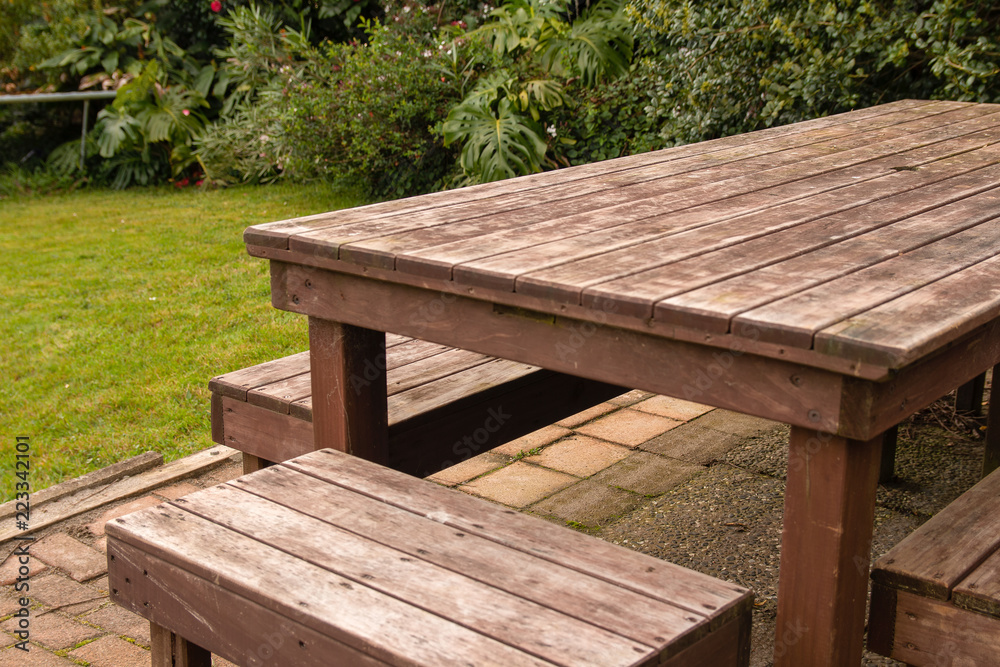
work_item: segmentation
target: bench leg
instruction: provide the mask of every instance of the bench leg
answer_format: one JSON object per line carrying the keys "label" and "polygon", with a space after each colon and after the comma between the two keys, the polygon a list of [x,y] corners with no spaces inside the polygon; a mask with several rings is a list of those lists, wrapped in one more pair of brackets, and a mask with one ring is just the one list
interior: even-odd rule
{"label": "bench leg", "polygon": [[956,403],[955,408],[957,412],[969,414],[973,416],[980,416],[982,412],[983,395],[985,384],[985,371],[959,387],[956,394]]}
{"label": "bench leg", "polygon": [[261,470],[274,464],[273,462],[244,452],[242,455],[243,475],[248,474]]}
{"label": "bench leg", "polygon": [[[994,388],[991,392],[990,401],[988,407],[987,426],[983,470],[983,478],[1000,467],[1000,388]],[[1000,364],[993,367],[993,379],[994,387],[1000,376]]]}
{"label": "bench leg", "polygon": [[798,667],[804,665],[857,665],[861,662],[871,543],[882,435],[866,443],[792,426],[791,430],[779,580],[777,626],[775,646],[775,667]]}
{"label": "bench leg", "polygon": [[314,439],[316,449],[332,448],[382,464],[388,462],[388,438],[387,395],[384,333],[322,319],[309,317],[309,327]]}
{"label": "bench leg", "polygon": [[881,484],[890,482],[894,477],[895,460],[898,438],[898,424],[886,430],[883,434],[880,469],[878,482]]}
{"label": "bench leg", "polygon": [[151,667],[211,667],[211,656],[210,652],[188,641],[156,623],[150,622],[151,646]]}

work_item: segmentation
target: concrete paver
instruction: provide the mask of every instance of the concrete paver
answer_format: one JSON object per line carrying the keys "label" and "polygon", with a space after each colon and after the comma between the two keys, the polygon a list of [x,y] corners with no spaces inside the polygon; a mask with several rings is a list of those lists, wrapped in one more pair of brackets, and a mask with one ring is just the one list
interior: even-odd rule
{"label": "concrete paver", "polygon": [[595,529],[634,510],[645,500],[642,496],[603,484],[592,479],[588,479],[573,485],[531,506],[530,511],[542,516],[558,518],[564,521]]}
{"label": "concrete paver", "polygon": [[[24,564],[19,561],[19,556],[12,553],[4,561],[0,568],[0,586],[7,587],[13,585],[21,575],[21,569]],[[30,557],[27,566],[29,569],[28,577],[36,577],[50,568],[42,562]]]}
{"label": "concrete paver", "polygon": [[146,667],[150,662],[150,655],[148,651],[132,643],[123,640],[113,635],[107,635],[70,652],[70,657],[88,662],[91,667]]}
{"label": "concrete paver", "polygon": [[510,463],[511,458],[491,451],[482,455],[474,457],[432,475],[427,479],[443,484],[451,486],[463,483]]}
{"label": "concrete paver", "polygon": [[0,667],[74,667],[76,663],[56,655],[36,645],[30,645],[27,652],[11,647],[0,651]]}
{"label": "concrete paver", "polygon": [[722,457],[740,442],[740,437],[701,426],[697,420],[680,426],[647,441],[639,446],[643,450],[663,455],[697,465],[705,465]]}
{"label": "concrete paver", "polygon": [[681,425],[682,422],[627,408],[623,408],[586,424],[579,426],[576,430],[582,433],[631,447],[635,447],[664,432]]}
{"label": "concrete paver", "polygon": [[605,402],[592,407],[588,409],[559,421],[556,424],[565,428],[574,428],[584,423],[592,420],[600,416],[616,410],[619,407],[609,402]]}
{"label": "concrete paver", "polygon": [[556,492],[576,482],[577,478],[566,474],[531,465],[519,461],[490,474],[479,478],[459,488],[479,496],[514,507],[524,507]]}
{"label": "concrete paver", "polygon": [[671,397],[656,395],[632,405],[633,409],[647,412],[679,421],[689,421],[714,409],[710,406]]}
{"label": "concrete paver", "polygon": [[701,417],[695,422],[700,426],[739,436],[750,436],[762,430],[774,428],[781,424],[770,420],[734,412],[727,410],[717,409]]}
{"label": "concrete paver", "polygon": [[587,477],[596,473],[628,456],[633,451],[628,448],[585,436],[576,435],[561,440],[544,448],[539,454],[525,458],[525,461],[580,477]]}
{"label": "concrete paver", "polygon": [[[29,618],[30,624],[29,629],[31,642],[36,642],[50,649],[57,650],[73,646],[87,639],[97,637],[101,635],[100,631],[61,615],[56,611],[43,614],[32,614]],[[11,618],[0,625],[6,632],[12,632],[18,629],[18,618]]]}
{"label": "concrete paver", "polygon": [[602,470],[593,477],[593,481],[648,496],[662,494],[675,486],[704,471],[704,467],[641,451],[637,451],[615,464]]}
{"label": "concrete paver", "polygon": [[32,554],[49,565],[62,569],[78,582],[90,580],[107,572],[107,560],[106,555],[63,533],[54,533],[39,541],[31,547]]}
{"label": "concrete paver", "polygon": [[147,620],[115,604],[111,604],[79,618],[86,622],[98,626],[104,630],[129,637],[136,640],[145,646],[149,646],[151,642],[149,624]]}
{"label": "concrete paver", "polygon": [[569,428],[557,425],[550,425],[497,447],[490,451],[513,457],[536,448],[544,446],[573,433]]}
{"label": "concrete paver", "polygon": [[103,599],[100,593],[94,589],[59,574],[50,573],[38,579],[31,579],[31,596],[34,601],[41,603],[50,608],[58,607],[71,614],[78,614],[96,608],[102,604]]}

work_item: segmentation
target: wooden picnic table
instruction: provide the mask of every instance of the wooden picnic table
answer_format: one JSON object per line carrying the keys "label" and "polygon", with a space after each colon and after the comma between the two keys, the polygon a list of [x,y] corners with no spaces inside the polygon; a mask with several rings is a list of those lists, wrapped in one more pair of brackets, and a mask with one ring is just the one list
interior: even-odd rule
{"label": "wooden picnic table", "polygon": [[372,372],[390,332],[781,421],[791,425],[775,653],[777,665],[858,665],[861,655],[881,433],[1000,360],[1000,105],[928,101],[899,102],[738,136],[446,192],[251,227],[244,234],[250,254],[271,260],[273,305],[309,316],[316,447],[336,447],[379,462],[385,455],[385,377]]}

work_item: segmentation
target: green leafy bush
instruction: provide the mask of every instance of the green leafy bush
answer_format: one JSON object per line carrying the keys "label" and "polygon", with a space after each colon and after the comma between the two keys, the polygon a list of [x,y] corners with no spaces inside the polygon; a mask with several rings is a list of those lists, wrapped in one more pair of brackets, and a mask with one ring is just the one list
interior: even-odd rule
{"label": "green leafy bush", "polygon": [[814,0],[724,0],[710,4],[676,0],[632,0],[628,10],[638,26],[638,37],[644,46],[645,70],[659,72],[649,89],[653,96],[644,111],[659,123],[661,136],[667,143],[696,141],[804,119],[908,97],[984,101],[1000,101],[1000,5],[984,0],[907,0],[823,2]]}

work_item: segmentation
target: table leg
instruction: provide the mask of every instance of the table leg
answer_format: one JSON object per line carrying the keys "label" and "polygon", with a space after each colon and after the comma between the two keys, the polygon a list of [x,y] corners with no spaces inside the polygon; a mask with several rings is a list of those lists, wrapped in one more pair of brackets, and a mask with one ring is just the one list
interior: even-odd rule
{"label": "table leg", "polygon": [[995,386],[1000,379],[1000,364],[993,367],[992,383],[995,388],[991,390],[987,416],[987,424],[983,471],[983,477],[991,473],[1000,466],[1000,387]]}
{"label": "table leg", "polygon": [[786,667],[859,665],[862,657],[864,624],[877,480],[879,476],[881,435],[866,443],[792,426],[790,438],[778,596],[775,667]]}
{"label": "table leg", "polygon": [[344,324],[310,317],[309,324],[314,440],[315,448],[332,448],[383,464],[388,461],[387,430],[387,396],[384,333]]}

